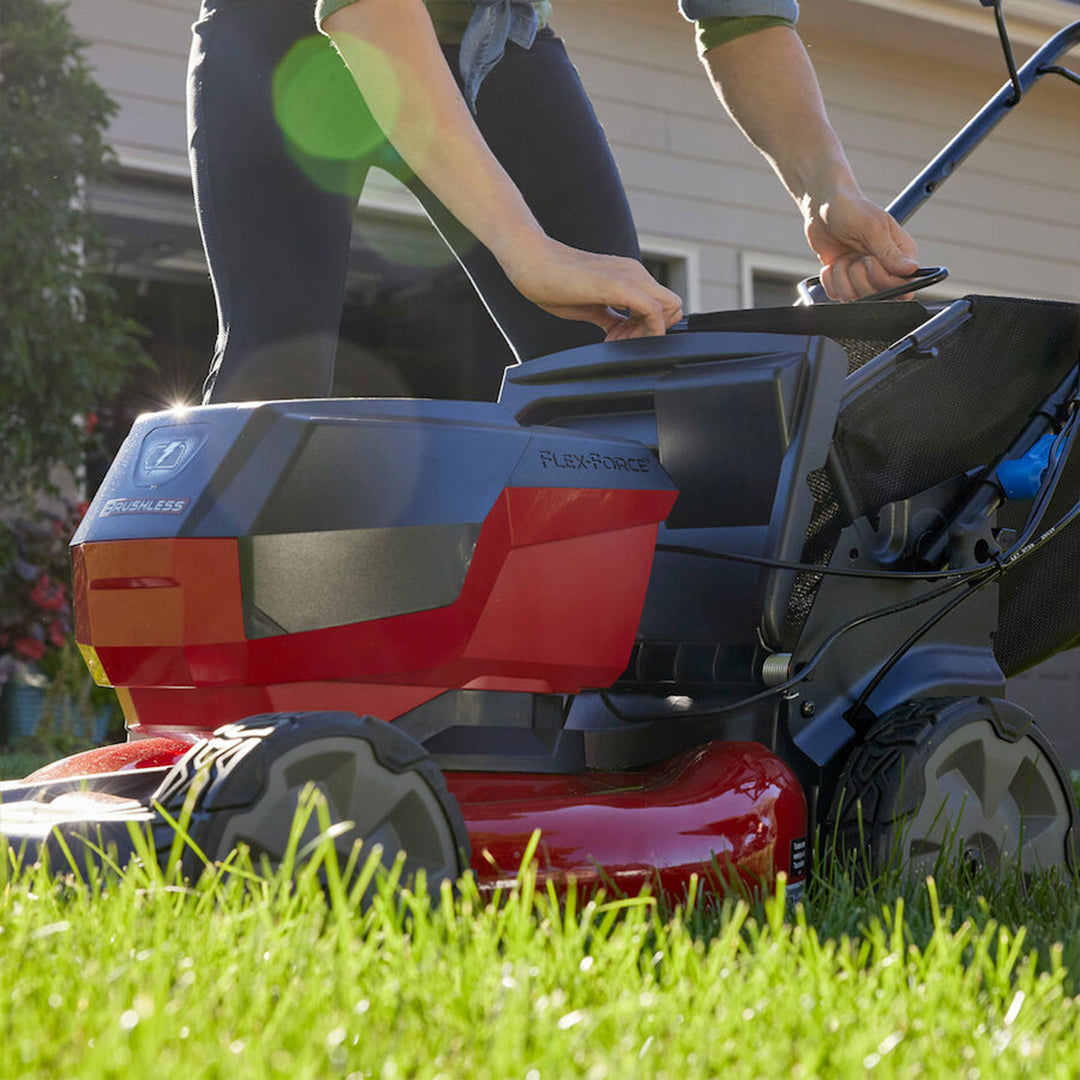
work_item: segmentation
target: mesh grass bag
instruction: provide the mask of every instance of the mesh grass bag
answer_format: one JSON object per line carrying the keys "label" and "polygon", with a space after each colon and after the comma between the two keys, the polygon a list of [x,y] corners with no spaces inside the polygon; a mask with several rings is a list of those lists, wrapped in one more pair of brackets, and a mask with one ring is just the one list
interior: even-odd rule
{"label": "mesh grass bag", "polygon": [[[932,354],[904,358],[884,380],[870,387],[840,413],[835,439],[839,459],[855,493],[860,512],[871,514],[882,505],[917,494],[960,473],[986,465],[1003,452],[1078,360],[1080,352],[1080,306],[1066,303],[994,297],[970,297],[973,317]],[[1013,674],[1080,642],[1080,522],[1076,522],[1002,579],[1000,614],[994,649],[1005,673]],[[1080,463],[1073,454],[1043,524],[1050,525],[1080,497]],[[1002,520],[1009,525],[1023,520],[1029,504],[1007,507]]]}

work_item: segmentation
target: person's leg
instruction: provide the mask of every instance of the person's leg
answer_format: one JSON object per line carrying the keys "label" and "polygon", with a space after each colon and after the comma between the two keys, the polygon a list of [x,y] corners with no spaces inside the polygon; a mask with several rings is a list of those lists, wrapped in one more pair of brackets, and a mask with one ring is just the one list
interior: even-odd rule
{"label": "person's leg", "polygon": [[[310,40],[316,33],[310,6],[291,0],[205,0],[194,34],[189,73],[189,131],[196,206],[218,304],[220,329],[217,349],[205,389],[206,402],[293,397],[329,397],[347,265],[352,214],[368,168],[361,158],[339,161],[307,153],[281,130],[291,126],[308,149],[323,150],[326,134],[305,119],[305,101],[318,114],[319,95],[342,93],[342,82],[333,76],[334,64],[355,101],[360,97],[327,39]],[[341,107],[331,101],[324,115],[340,116]]]}
{"label": "person's leg", "polygon": [[[488,144],[521,191],[541,226],[554,238],[575,247],[600,253],[640,257],[636,232],[622,184],[604,134],[578,76],[560,40],[549,31],[542,31],[529,51],[510,44],[503,59],[486,78],[478,96],[476,121]],[[516,292],[490,253],[469,234],[415,178],[410,186],[458,257],[520,361],[603,339],[603,333],[591,324],[562,320],[541,310]],[[445,48],[451,70],[457,73],[457,47]]]}

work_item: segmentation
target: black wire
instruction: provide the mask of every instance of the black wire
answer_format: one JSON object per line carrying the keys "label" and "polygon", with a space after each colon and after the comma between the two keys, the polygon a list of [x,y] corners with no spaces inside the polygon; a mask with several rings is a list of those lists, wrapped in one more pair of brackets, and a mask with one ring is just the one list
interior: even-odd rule
{"label": "black wire", "polygon": [[858,729],[857,723],[859,715],[869,698],[887,675],[914,644],[955,608],[1000,577],[1003,572],[1002,567],[995,567],[992,571],[988,571],[984,579],[978,582],[965,583],[965,591],[945,604],[906,638],[903,642],[878,669],[847,712],[852,727]]}
{"label": "black wire", "polygon": [[1068,80],[1080,85],[1080,76],[1073,72],[1069,69],[1058,65],[1043,65],[1038,70],[1038,74],[1055,74],[1065,78]]}
{"label": "black wire", "polygon": [[987,561],[963,569],[935,571],[896,571],[831,567],[740,553],[718,551],[686,545],[656,544],[656,551],[726,561],[797,572],[852,578],[880,580],[954,580],[958,582],[975,577],[981,572],[994,567],[1020,549],[1030,538],[1049,505],[1080,432],[1080,410],[1074,410],[1059,432],[1051,448],[1046,475],[1018,538],[1007,552]]}
{"label": "black wire", "polygon": [[[822,642],[796,675],[773,687],[726,705],[698,710],[682,710],[677,716],[693,718],[718,715],[737,710],[782,693],[800,683],[818,664],[828,649],[843,635],[865,623],[916,607],[945,595],[969,583],[965,581],[953,581],[913,598],[857,616],[833,630]],[[669,719],[669,714],[660,713],[638,717],[629,716],[617,708],[611,700],[607,690],[600,690],[600,697],[617,718],[629,722],[641,722],[656,719]]]}
{"label": "black wire", "polygon": [[[913,644],[960,603],[1008,572],[1019,562],[1029,557],[1080,516],[1080,499],[1059,520],[1033,542],[1029,543],[1022,537],[1003,555],[997,557],[995,566],[981,582],[968,583],[966,592],[954,598],[917,629],[902,643],[879,669],[864,689],[849,711],[849,716],[856,718],[873,692],[888,673]],[[1042,514],[1037,516],[1033,512],[1029,518],[1033,519],[1032,532]],[[1070,445],[1075,439],[1076,433],[1073,429],[1069,439]],[[1068,455],[1067,450],[1060,459],[1064,461]]]}
{"label": "black wire", "polygon": [[[1005,552],[996,554],[991,561],[957,571],[911,572],[840,569],[678,545],[657,545],[657,551],[737,562],[788,570],[846,577],[915,581],[945,578],[947,583],[920,596],[860,615],[839,626],[827,635],[798,673],[779,684],[727,705],[679,712],[679,719],[713,717],[742,709],[781,694],[804,681],[840,637],[867,622],[903,612],[962,589],[906,638],[878,669],[847,712],[853,727],[870,696],[910,648],[950,612],[1037,551],[1080,515],[1080,499],[1058,521],[1033,541],[1031,537],[1045,514],[1080,432],[1080,409],[1074,409],[1054,440],[1048,458],[1048,469],[1019,536]],[[623,712],[614,703],[608,690],[601,689],[598,695],[615,717],[628,723],[669,718],[663,713],[634,717]]]}
{"label": "black wire", "polygon": [[1052,475],[1046,478],[1019,538],[1006,552],[995,559],[996,566],[981,581],[968,584],[966,591],[947,603],[909,636],[878,669],[847,713],[854,727],[869,698],[887,675],[912,646],[953,609],[1042,547],[1080,515],[1080,499],[1053,525],[1031,543],[1030,538],[1045,513],[1080,430],[1077,412],[1073,413],[1052,445],[1050,456]]}
{"label": "black wire", "polygon": [[849,569],[775,559],[739,553],[716,551],[698,547],[664,544],[656,544],[656,551],[751,564],[766,567],[801,572],[852,578],[898,580],[919,580],[952,579],[959,581],[993,564],[982,564],[962,569],[938,571],[896,571],[865,569]]}
{"label": "black wire", "polygon": [[995,0],[993,6],[998,33],[1013,89],[1013,98],[1007,103],[1010,108],[1019,103],[1023,94],[1015,61],[1004,18],[1001,1]]}
{"label": "black wire", "polygon": [[1010,549],[1010,554],[1002,559],[1002,573],[1008,572],[1016,563],[1028,557],[1051,540],[1057,534],[1080,516],[1080,499],[1059,520],[1038,538],[1021,549]]}
{"label": "black wire", "polygon": [[1080,428],[1080,411],[1073,410],[1052,444],[1048,458],[1048,469],[1030,511],[1020,538],[1014,546],[1019,547],[1023,545],[1025,535],[1029,538],[1047,510],[1063,473],[1065,464],[1071,456]]}
{"label": "black wire", "polygon": [[[1080,499],[1053,525],[1032,542],[1030,538],[1042,517],[1080,430],[1080,413],[1074,412],[1051,448],[1051,475],[1046,478],[1022,532],[1012,546],[989,562],[957,572],[935,572],[932,577],[952,577],[950,581],[917,597],[857,616],[832,631],[795,675],[775,686],[727,705],[681,711],[677,717],[691,719],[716,716],[739,710],[783,693],[804,681],[839,638],[862,624],[911,609],[960,589],[965,590],[945,604],[909,636],[880,667],[847,713],[854,720],[871,695],[888,673],[910,648],[952,610],[1034,553],[1080,516]],[[658,550],[822,573],[832,573],[838,576],[922,580],[927,576],[917,572],[886,572],[842,570],[707,550],[673,545],[657,545]],[[659,713],[636,717],[626,714],[616,706],[607,690],[599,690],[600,698],[617,719],[632,723],[669,718],[669,714]]]}
{"label": "black wire", "polygon": [[[983,575],[982,580],[958,579],[909,600],[872,611],[856,617],[832,631],[795,675],[776,686],[726,705],[678,712],[678,720],[712,717],[739,710],[783,693],[804,681],[839,638],[859,626],[871,621],[908,610],[962,588],[963,592],[946,604],[911,634],[883,665],[847,713],[854,718],[887,673],[912,645],[953,609],[1039,549],[1080,516],[1080,499],[1069,511],[1034,541],[1020,547],[1020,541],[992,563],[977,568]],[[635,723],[671,719],[671,713],[655,713],[642,716],[632,716],[619,709],[612,701],[609,690],[601,689],[598,695],[614,716],[625,722]],[[915,580],[920,576],[908,575]]]}

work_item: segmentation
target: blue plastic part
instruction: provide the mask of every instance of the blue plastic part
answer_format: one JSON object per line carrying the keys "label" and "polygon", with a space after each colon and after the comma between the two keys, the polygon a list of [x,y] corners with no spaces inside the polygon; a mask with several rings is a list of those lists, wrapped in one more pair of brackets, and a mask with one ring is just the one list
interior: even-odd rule
{"label": "blue plastic part", "polygon": [[1022,457],[1003,462],[998,468],[996,474],[997,481],[1008,499],[1031,499],[1038,493],[1045,473],[1048,467],[1051,452],[1056,436],[1050,433],[1040,438]]}

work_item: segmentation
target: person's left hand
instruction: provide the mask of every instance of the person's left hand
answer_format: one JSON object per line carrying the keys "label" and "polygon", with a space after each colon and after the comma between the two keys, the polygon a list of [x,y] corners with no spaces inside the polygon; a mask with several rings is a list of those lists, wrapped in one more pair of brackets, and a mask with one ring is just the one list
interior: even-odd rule
{"label": "person's left hand", "polygon": [[821,281],[830,299],[848,301],[898,286],[918,269],[916,242],[888,213],[857,192],[839,192],[804,211],[806,238],[822,264]]}
{"label": "person's left hand", "polygon": [[537,228],[519,235],[495,254],[511,282],[526,298],[557,317],[590,322],[600,327],[609,341],[664,334],[683,315],[681,298],[655,280],[638,260],[583,251],[555,241]]}

